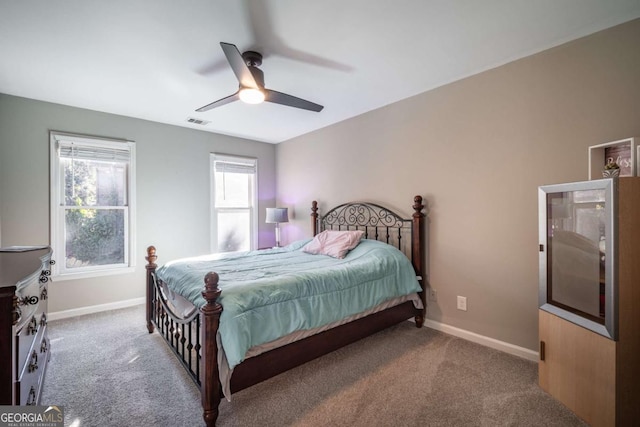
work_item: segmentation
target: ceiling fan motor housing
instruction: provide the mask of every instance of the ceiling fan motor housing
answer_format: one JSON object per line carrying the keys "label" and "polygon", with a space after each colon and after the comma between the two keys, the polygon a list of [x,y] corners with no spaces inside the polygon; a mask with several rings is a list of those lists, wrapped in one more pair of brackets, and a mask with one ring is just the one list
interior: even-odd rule
{"label": "ceiling fan motor housing", "polygon": [[247,66],[252,67],[259,67],[262,63],[262,56],[260,53],[253,51],[247,51],[242,54],[243,59],[244,59]]}

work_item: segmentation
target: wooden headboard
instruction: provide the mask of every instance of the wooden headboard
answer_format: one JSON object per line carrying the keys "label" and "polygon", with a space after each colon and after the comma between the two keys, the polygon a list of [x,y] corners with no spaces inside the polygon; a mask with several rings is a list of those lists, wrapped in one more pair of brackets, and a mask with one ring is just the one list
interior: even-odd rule
{"label": "wooden headboard", "polygon": [[311,211],[313,235],[325,230],[364,230],[364,238],[381,241],[397,247],[401,251],[410,259],[418,276],[422,276],[425,251],[424,207],[422,197],[418,195],[414,197],[413,212],[412,218],[403,218],[391,210],[377,204],[364,202],[353,202],[342,204],[333,208],[323,215],[319,214],[317,202],[313,200]]}

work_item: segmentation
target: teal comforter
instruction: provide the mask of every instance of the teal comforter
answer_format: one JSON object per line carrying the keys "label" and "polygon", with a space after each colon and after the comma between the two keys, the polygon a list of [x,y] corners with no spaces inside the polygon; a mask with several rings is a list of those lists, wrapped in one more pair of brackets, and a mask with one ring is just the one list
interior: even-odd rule
{"label": "teal comforter", "polygon": [[254,346],[272,341],[295,331],[319,327],[358,313],[396,297],[407,295],[421,290],[410,262],[398,249],[381,242],[363,239],[344,259],[335,259],[328,256],[307,254],[300,250],[308,241],[300,241],[282,248],[186,259],[170,262],[155,272],[171,289],[200,307],[206,303],[201,294],[204,284],[203,278],[208,271],[215,271],[220,275],[219,287],[222,291],[219,301],[223,308],[220,320],[219,334],[231,369],[242,361],[248,349]]}

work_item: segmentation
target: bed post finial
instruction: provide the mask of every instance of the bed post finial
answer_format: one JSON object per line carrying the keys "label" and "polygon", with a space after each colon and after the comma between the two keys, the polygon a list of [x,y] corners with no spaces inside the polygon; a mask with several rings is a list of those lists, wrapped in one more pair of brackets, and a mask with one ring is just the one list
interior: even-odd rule
{"label": "bed post finial", "polygon": [[148,261],[148,265],[151,266],[156,267],[155,261],[157,260],[156,251],[156,250],[155,246],[149,246],[147,249],[147,256],[144,258]]}
{"label": "bed post finial", "polygon": [[417,215],[422,215],[423,218],[424,216],[423,212],[422,214],[422,208],[423,210],[424,206],[422,203],[423,199],[421,195],[418,195],[414,196],[414,203],[413,207],[414,211],[415,211],[413,215],[414,217]]}
{"label": "bed post finial", "polygon": [[146,312],[147,328],[150,334],[155,330],[152,322],[153,314],[153,304],[155,300],[154,295],[154,280],[153,275],[155,272],[157,265],[154,263],[157,259],[155,246],[149,246],[147,249],[147,255],[145,258],[148,263],[145,267],[147,272],[146,275],[147,292],[146,305]]}
{"label": "bed post finial", "polygon": [[425,260],[424,243],[425,234],[424,229],[424,222],[425,214],[422,212],[424,208],[422,196],[416,195],[414,198],[412,221],[412,262],[417,275],[421,277],[420,284],[422,290],[419,294],[424,306],[421,315],[415,316],[415,321],[418,328],[422,327],[426,313],[426,279],[424,276],[423,264]]}
{"label": "bed post finial", "polygon": [[313,236],[316,236],[318,232],[318,212],[317,214],[318,209],[317,205],[317,201],[313,200],[312,203],[311,211],[312,211],[311,215],[312,219],[312,224]]}
{"label": "bed post finial", "polygon": [[207,303],[200,309],[203,318],[202,325],[202,337],[203,349],[202,347],[203,372],[201,388],[201,392],[203,411],[203,416],[205,423],[208,427],[214,427],[219,413],[218,407],[221,399],[221,388],[217,360],[217,351],[216,338],[222,306],[217,301],[222,291],[218,287],[219,275],[214,272],[208,272],[204,279],[205,285],[202,295]]}

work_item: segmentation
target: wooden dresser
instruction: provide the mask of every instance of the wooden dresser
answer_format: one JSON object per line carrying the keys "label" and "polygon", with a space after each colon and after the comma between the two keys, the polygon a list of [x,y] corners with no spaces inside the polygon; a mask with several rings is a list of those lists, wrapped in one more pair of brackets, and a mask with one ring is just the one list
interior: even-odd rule
{"label": "wooden dresser", "polygon": [[38,405],[45,371],[50,355],[49,340],[47,336],[47,305],[51,258],[51,249],[47,247],[32,250],[12,251],[0,251],[0,405]]}

